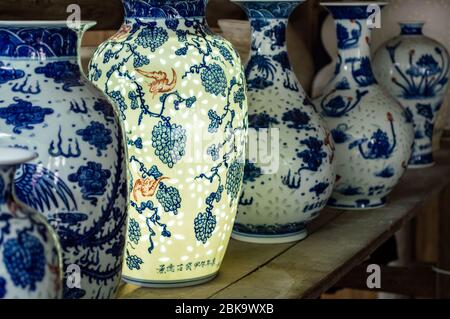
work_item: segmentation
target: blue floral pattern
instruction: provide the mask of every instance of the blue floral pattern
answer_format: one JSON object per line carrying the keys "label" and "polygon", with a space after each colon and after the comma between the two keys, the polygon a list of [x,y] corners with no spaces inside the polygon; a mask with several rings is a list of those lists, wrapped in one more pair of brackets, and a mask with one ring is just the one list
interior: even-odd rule
{"label": "blue floral pattern", "polygon": [[433,127],[442,104],[449,84],[450,68],[450,57],[445,47],[434,40],[424,36],[422,30],[424,23],[402,23],[401,28],[401,34],[382,45],[376,54],[374,60],[377,76],[385,87],[405,109],[405,116],[407,121],[414,124],[415,132],[415,140],[412,158],[408,164],[413,167],[420,167],[432,165],[433,161],[432,149]]}

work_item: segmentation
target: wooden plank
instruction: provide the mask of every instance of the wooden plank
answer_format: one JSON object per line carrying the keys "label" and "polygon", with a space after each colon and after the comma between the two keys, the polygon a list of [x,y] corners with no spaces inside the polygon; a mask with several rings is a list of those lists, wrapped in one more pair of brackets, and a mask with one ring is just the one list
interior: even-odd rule
{"label": "wooden plank", "polygon": [[441,298],[450,299],[450,249],[449,245],[450,241],[450,185],[441,192],[439,200],[439,216],[440,214],[439,223],[439,253],[437,266],[439,269],[447,272],[447,274],[437,274],[437,298]]}
{"label": "wooden plank", "polygon": [[435,287],[436,275],[432,270],[431,265],[412,265],[407,267],[385,266],[381,266],[381,289],[369,289],[366,284],[367,276],[367,264],[362,265],[354,268],[349,274],[336,284],[336,287],[350,288],[362,290],[367,290],[379,292],[387,292],[400,294],[414,297],[431,298],[435,298]]}
{"label": "wooden plank", "polygon": [[377,248],[411,219],[432,194],[439,191],[449,183],[450,175],[449,151],[438,153],[437,160],[440,164],[433,168],[408,172],[402,183],[393,195],[392,199],[387,207],[377,210],[365,212],[345,212],[316,233],[306,240],[296,245],[255,272],[218,293],[213,295],[213,298],[317,298],[323,292],[329,289],[354,268],[361,263]]}
{"label": "wooden plank", "polygon": [[[202,299],[207,298],[236,282],[260,268],[295,245],[296,243],[279,245],[259,245],[240,242],[232,240],[230,244],[218,277],[213,281],[204,285],[192,287],[173,289],[157,289],[141,288],[133,285],[125,284],[119,289],[118,298],[136,298],[140,299],[167,298],[197,298]],[[324,214],[308,226],[308,231],[312,233],[319,229],[341,214],[341,212],[334,210],[329,210],[328,214]]]}
{"label": "wooden plank", "polygon": [[356,266],[360,264],[377,248],[403,226],[411,220],[433,195],[443,189],[450,181],[450,151],[441,151],[436,157],[438,163],[436,167],[424,170],[410,171],[394,193],[388,206],[382,209],[365,212],[340,212],[325,210],[319,219],[311,225],[312,236],[297,244],[279,245],[254,245],[232,241],[220,274],[217,279],[205,285],[180,289],[169,289],[163,290],[140,288],[128,285],[123,286],[119,295],[122,298],[288,298],[317,298],[346,275]]}

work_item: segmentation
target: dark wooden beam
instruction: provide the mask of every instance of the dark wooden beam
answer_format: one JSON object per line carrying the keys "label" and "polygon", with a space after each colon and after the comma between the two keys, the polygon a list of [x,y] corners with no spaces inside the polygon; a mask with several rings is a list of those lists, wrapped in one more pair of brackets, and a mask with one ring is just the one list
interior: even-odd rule
{"label": "dark wooden beam", "polygon": [[435,289],[436,275],[433,271],[430,265],[419,265],[407,267],[401,267],[381,266],[381,289],[369,289],[367,286],[367,279],[369,275],[367,272],[367,264],[362,265],[357,267],[336,285],[337,288],[351,288],[361,290],[368,290],[376,292],[387,292],[416,297],[430,298],[434,298],[436,294]]}
{"label": "dark wooden beam", "polygon": [[[94,20],[98,22],[95,30],[117,30],[123,21],[123,8],[121,0],[0,0],[0,20],[66,20],[68,16],[67,7],[71,4],[76,4],[80,6],[81,10],[81,18],[84,20]],[[217,27],[217,20],[225,18],[246,19],[245,13],[235,4],[227,0],[210,0],[208,6],[208,22],[213,27]]]}
{"label": "dark wooden beam", "polygon": [[99,0],[95,1],[89,0],[0,0],[0,19],[5,20],[66,20],[69,15],[66,8],[71,4],[78,4],[81,9],[81,16],[82,20],[94,20],[98,22],[96,29],[101,30],[109,30],[118,29],[123,20],[123,9],[121,0]]}

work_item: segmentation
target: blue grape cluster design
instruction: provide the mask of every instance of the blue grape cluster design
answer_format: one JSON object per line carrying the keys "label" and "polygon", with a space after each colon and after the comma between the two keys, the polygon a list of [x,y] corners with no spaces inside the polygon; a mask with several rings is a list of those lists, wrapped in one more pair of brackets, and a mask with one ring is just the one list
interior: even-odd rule
{"label": "blue grape cluster design", "polygon": [[217,96],[219,95],[226,96],[226,90],[228,85],[226,76],[224,70],[217,64],[215,63],[210,66],[206,66],[201,73],[201,78],[202,84],[207,92]]}
{"label": "blue grape cluster design", "polygon": [[160,184],[160,186],[156,196],[159,202],[163,207],[166,213],[167,212],[172,212],[176,214],[177,214],[179,208],[181,208],[181,198],[179,192],[176,188],[172,187],[168,187],[164,184]]}
{"label": "blue grape cluster design", "polygon": [[244,165],[236,161],[231,164],[227,174],[226,186],[227,194],[231,196],[232,199],[236,199],[239,193],[244,173]]}
{"label": "blue grape cluster design", "polygon": [[137,44],[145,48],[149,48],[153,52],[155,52],[157,48],[161,47],[168,39],[168,32],[163,28],[154,26],[145,29],[141,31],[136,40]]}
{"label": "blue grape cluster design", "polygon": [[127,267],[131,270],[140,270],[143,263],[143,260],[137,256],[127,254],[126,261]]}
{"label": "blue grape cluster design", "polygon": [[219,49],[219,50],[221,54],[225,59],[228,62],[232,65],[234,65],[234,59],[229,49],[226,47],[222,45],[221,45]]}
{"label": "blue grape cluster design", "polygon": [[186,134],[186,130],[180,126],[175,124],[165,123],[161,121],[154,128],[152,134],[152,145],[155,149],[155,153],[163,163],[167,165],[171,168],[185,155],[186,140],[187,140]]}
{"label": "blue grape cluster design", "polygon": [[126,111],[128,107],[127,106],[124,98],[120,92],[118,91],[114,91],[109,94],[110,98],[114,101],[119,108],[120,111],[123,119],[125,119],[125,113],[124,115],[125,109]]}
{"label": "blue grape cluster design", "polygon": [[3,256],[3,260],[6,266],[7,270],[15,285],[32,291],[36,291],[36,283],[41,282],[45,275],[45,270],[46,264],[43,245],[38,238],[26,233],[21,233],[17,239],[12,239],[5,242]]}
{"label": "blue grape cluster design", "polygon": [[141,237],[141,230],[138,222],[133,218],[129,220],[131,221],[130,222],[128,228],[128,235],[130,242],[131,242],[137,245]]}
{"label": "blue grape cluster design", "polygon": [[0,299],[3,299],[6,295],[7,291],[6,290],[6,280],[4,278],[0,277]]}
{"label": "blue grape cluster design", "polygon": [[207,213],[201,213],[195,218],[194,223],[194,228],[196,236],[196,239],[204,244],[206,244],[208,240],[212,237],[212,233],[213,233],[215,229],[217,224],[216,217],[210,213],[205,212]]}

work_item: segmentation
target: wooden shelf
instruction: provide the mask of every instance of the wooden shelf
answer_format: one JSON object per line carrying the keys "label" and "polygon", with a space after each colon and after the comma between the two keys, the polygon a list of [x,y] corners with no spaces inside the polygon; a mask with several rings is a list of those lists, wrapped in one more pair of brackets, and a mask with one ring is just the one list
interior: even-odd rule
{"label": "wooden shelf", "polygon": [[417,213],[434,195],[445,192],[450,186],[450,151],[445,150],[438,153],[436,157],[438,164],[432,168],[421,170],[410,170],[392,195],[389,204],[384,208],[367,212],[325,210],[319,219],[309,226],[311,234],[306,240],[298,243],[279,245],[258,245],[243,243],[232,240],[219,275],[215,280],[205,285],[178,289],[150,289],[124,284],[119,291],[119,298],[140,298],[144,299],[165,298],[181,299],[186,298],[258,298],[268,299],[281,298],[318,298],[324,292],[335,285],[353,269],[362,263],[381,245],[411,220]]}

